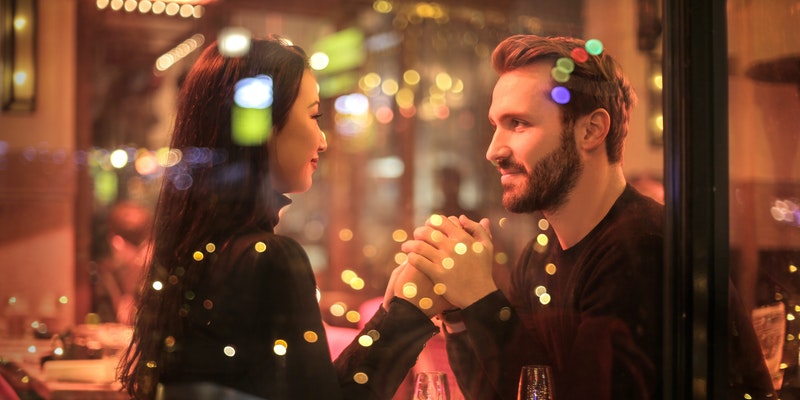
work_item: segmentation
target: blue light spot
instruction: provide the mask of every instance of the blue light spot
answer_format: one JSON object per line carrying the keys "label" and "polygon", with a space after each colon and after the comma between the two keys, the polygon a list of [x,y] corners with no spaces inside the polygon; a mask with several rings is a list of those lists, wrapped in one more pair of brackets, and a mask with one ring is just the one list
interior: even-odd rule
{"label": "blue light spot", "polygon": [[271,77],[266,75],[260,75],[250,78],[245,78],[239,81],[235,86],[234,100],[237,105],[244,108],[259,109],[265,109],[271,106],[273,102],[273,81]]}
{"label": "blue light spot", "polygon": [[562,86],[555,86],[551,91],[551,96],[554,101],[559,104],[567,104],[570,100],[570,93],[568,89]]}
{"label": "blue light spot", "polygon": [[271,106],[273,102],[273,79],[266,75],[259,75],[255,77],[242,79],[235,85],[234,102],[236,103],[232,109],[232,138],[236,144],[244,146],[257,146],[263,144],[269,139],[272,128],[272,121]]}

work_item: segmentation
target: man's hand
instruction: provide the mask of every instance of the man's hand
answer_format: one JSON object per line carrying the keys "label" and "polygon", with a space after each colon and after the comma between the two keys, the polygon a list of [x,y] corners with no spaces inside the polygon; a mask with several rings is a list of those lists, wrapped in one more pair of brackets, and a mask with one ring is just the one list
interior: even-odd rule
{"label": "man's hand", "polygon": [[408,254],[408,264],[422,272],[436,285],[436,293],[441,295],[455,307],[464,308],[497,289],[492,277],[493,257],[493,247],[488,219],[482,219],[479,223],[471,220],[464,216],[444,218],[440,215],[433,215],[427,221],[425,226],[417,228],[414,232],[414,239],[403,243],[402,250]]}

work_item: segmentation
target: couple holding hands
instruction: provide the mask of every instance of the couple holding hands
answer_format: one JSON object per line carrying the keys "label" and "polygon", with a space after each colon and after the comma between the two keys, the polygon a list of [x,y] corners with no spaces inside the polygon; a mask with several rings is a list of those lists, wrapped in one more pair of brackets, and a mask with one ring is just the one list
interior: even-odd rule
{"label": "couple holding hands", "polygon": [[[284,194],[308,191],[327,139],[317,123],[321,115],[317,85],[303,50],[279,38],[252,40],[248,54],[231,58],[221,54],[216,44],[209,46],[190,70],[181,90],[171,148],[207,148],[224,155],[202,164],[177,164],[174,169],[191,176],[191,185],[174,185],[167,170],[155,214],[154,244],[138,303],[133,341],[120,365],[120,380],[133,398],[167,397],[186,385],[210,383],[262,399],[391,399],[428,340],[440,331],[430,318],[442,319],[449,361],[462,393],[469,399],[515,399],[521,366],[529,364],[551,365],[558,399],[660,398],[662,359],[663,206],[633,189],[622,173],[622,154],[635,94],[619,66],[594,40],[593,47],[578,39],[517,35],[503,40],[492,53],[492,65],[499,76],[487,115],[495,130],[486,157],[500,172],[504,208],[515,213],[541,212],[549,223],[549,244],[542,246],[530,231],[531,240],[512,269],[500,272],[493,267],[493,244],[488,220],[474,221],[462,216],[432,216],[402,247],[408,261],[393,271],[383,303],[353,342],[332,363],[316,295],[316,281],[306,253],[294,239],[274,233],[279,210],[291,201]],[[271,76],[273,101],[270,110],[272,127],[262,142],[239,143],[232,134],[235,87],[242,78]]]}

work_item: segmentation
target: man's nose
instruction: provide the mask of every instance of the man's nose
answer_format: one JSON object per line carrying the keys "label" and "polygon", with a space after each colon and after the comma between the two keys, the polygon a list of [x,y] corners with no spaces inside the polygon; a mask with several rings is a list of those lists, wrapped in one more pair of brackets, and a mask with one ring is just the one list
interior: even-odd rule
{"label": "man's nose", "polygon": [[494,165],[497,165],[498,161],[508,155],[508,149],[502,142],[501,136],[496,129],[494,133],[491,141],[488,147],[485,155],[486,159]]}

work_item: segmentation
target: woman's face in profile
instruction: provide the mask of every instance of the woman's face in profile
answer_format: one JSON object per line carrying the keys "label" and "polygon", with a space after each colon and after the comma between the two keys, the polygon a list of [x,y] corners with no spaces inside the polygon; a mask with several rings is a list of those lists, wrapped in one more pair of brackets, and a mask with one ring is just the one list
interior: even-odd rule
{"label": "woman's face in profile", "polygon": [[321,115],[319,110],[320,104],[316,78],[306,69],[302,78],[298,97],[290,110],[287,122],[284,127],[275,133],[270,143],[270,177],[273,188],[280,193],[292,193],[305,192],[311,187],[313,174],[317,167],[320,153],[326,150],[327,146],[326,139],[318,124],[318,120]]}

